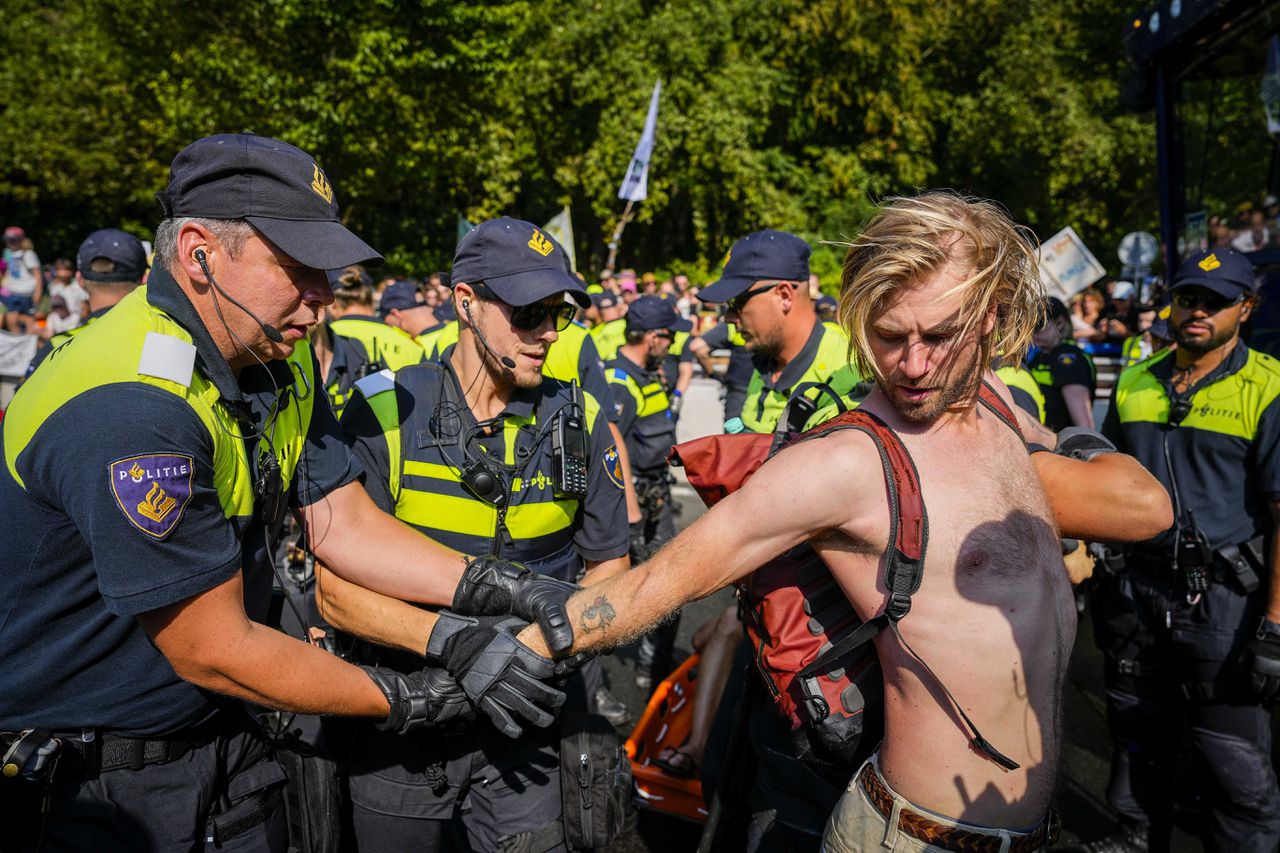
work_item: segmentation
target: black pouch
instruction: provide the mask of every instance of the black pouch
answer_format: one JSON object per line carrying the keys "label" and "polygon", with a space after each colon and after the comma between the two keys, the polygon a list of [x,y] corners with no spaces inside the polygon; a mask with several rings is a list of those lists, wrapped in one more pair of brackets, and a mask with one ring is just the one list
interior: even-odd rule
{"label": "black pouch", "polygon": [[593,849],[602,848],[621,835],[632,811],[633,782],[631,768],[622,739],[610,723],[603,716],[576,712],[567,712],[561,715],[561,779],[565,842],[570,849]]}

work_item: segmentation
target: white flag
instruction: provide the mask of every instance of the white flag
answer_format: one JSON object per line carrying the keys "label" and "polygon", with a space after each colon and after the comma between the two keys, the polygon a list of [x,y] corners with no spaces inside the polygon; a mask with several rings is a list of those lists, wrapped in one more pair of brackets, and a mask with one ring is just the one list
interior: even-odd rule
{"label": "white flag", "polygon": [[563,249],[568,257],[571,269],[576,272],[576,258],[574,246],[574,238],[569,205],[566,204],[560,212],[543,226],[543,230],[550,234]]}
{"label": "white flag", "polygon": [[661,80],[656,83],[652,93],[648,112],[641,138],[637,145],[626,174],[618,193],[618,198],[630,201],[639,201],[647,198],[647,181],[648,169],[654,143],[661,86]]}

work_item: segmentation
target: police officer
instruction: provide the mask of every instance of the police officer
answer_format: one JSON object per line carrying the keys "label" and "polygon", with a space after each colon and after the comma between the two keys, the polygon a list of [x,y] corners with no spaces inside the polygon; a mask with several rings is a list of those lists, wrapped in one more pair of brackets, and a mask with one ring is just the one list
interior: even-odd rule
{"label": "police officer", "polygon": [[[431,537],[466,554],[498,553],[562,581],[588,583],[628,567],[622,467],[599,401],[573,383],[547,378],[542,371],[550,350],[587,297],[579,281],[567,272],[563,251],[546,233],[529,223],[505,217],[480,224],[460,241],[453,265],[454,298],[460,318],[459,339],[438,361],[361,379],[342,425],[366,474],[365,487],[376,504]],[[474,850],[498,850],[501,837],[520,850],[564,849],[558,836],[561,799],[556,740],[536,731],[513,744],[486,725],[447,739],[428,733],[405,742],[363,725],[349,770],[355,829],[360,850],[439,849],[449,820],[468,799],[462,822]],[[379,598],[365,589],[332,581],[322,569],[320,591],[322,610],[331,623],[375,642],[415,653],[407,656],[381,647],[373,659],[410,672],[423,650],[427,627],[405,634],[395,626],[419,624],[426,611],[388,599],[354,608],[363,618],[349,618],[353,603]],[[425,647],[429,660],[435,653],[432,640]],[[446,606],[454,600],[446,596],[433,602]]]}
{"label": "police officer", "polygon": [[[620,296],[615,293],[607,291],[596,296],[593,301],[600,317],[600,324],[590,330],[601,358],[606,362],[615,357],[618,349],[625,341],[625,327],[624,316],[628,308]],[[634,292],[634,280],[632,280],[632,292]]]}
{"label": "police officer", "polygon": [[[816,316],[808,285],[810,247],[804,240],[785,232],[769,229],[748,235],[733,245],[720,279],[699,292],[702,301],[727,304],[725,320],[735,324],[753,358],[753,371],[738,424],[731,419],[725,424],[728,431],[773,432],[792,394],[807,383],[826,383],[842,396],[851,394],[861,379],[848,360],[848,339],[838,327],[822,323]],[[806,396],[818,401],[817,389],[806,390]]]}
{"label": "police officer", "polygon": [[1045,398],[1040,386],[1031,373],[1020,364],[1002,364],[996,368],[996,374],[1010,390],[1014,403],[1042,424],[1045,422]]}
{"label": "police officer", "polygon": [[[755,371],[750,352],[746,347],[745,342],[733,323],[721,322],[690,340],[687,349],[701,365],[705,375],[719,381],[724,389],[724,422],[740,422],[748,387]],[[728,364],[723,374],[716,373],[710,358],[712,351],[728,350],[730,354]]]}
{"label": "police officer", "polygon": [[1136,457],[1169,489],[1176,517],[1173,528],[1126,553],[1124,569],[1097,587],[1093,607],[1099,642],[1106,656],[1108,712],[1114,743],[1108,799],[1123,820],[1119,831],[1094,845],[1099,850],[1166,849],[1172,825],[1172,785],[1185,734],[1200,771],[1193,776],[1204,790],[1206,847],[1211,850],[1274,851],[1280,842],[1280,793],[1272,766],[1269,704],[1280,695],[1280,583],[1276,583],[1274,520],[1280,512],[1280,363],[1242,343],[1238,332],[1256,305],[1256,281],[1248,259],[1228,249],[1197,253],[1183,262],[1174,281],[1170,327],[1178,345],[1122,373],[1103,431],[1123,451]]}
{"label": "police officer", "polygon": [[1127,369],[1169,346],[1172,341],[1169,335],[1168,322],[1171,311],[1171,305],[1165,304],[1158,307],[1144,308],[1137,313],[1138,333],[1124,340],[1121,351],[1122,369]]}
{"label": "police officer", "polygon": [[1094,428],[1092,407],[1096,384],[1096,376],[1092,361],[1086,353],[1071,342],[1071,314],[1060,300],[1050,296],[1046,301],[1046,313],[1043,321],[1034,334],[1032,350],[1028,354],[1027,367],[1041,388],[1045,401],[1045,425],[1056,432],[1071,426]]}
{"label": "police officer", "polygon": [[399,329],[416,340],[429,329],[436,327],[440,323],[434,316],[433,306],[427,304],[420,288],[415,282],[402,279],[394,282],[384,289],[378,301],[379,314],[385,324]]}
{"label": "police officer", "polygon": [[47,345],[39,351],[28,369],[28,376],[40,365],[53,350],[87,328],[139,285],[148,267],[145,249],[136,237],[118,229],[101,229],[89,235],[78,250],[76,279],[89,294],[89,314],[82,325],[52,337]]}
{"label": "police officer", "polygon": [[193,142],[173,162],[150,281],[65,345],[18,391],[3,421],[4,468],[0,473],[0,538],[5,544],[0,590],[6,614],[0,637],[0,784],[6,849],[31,850],[43,840],[52,849],[135,850],[197,849],[205,843],[247,850],[282,850],[284,828],[279,796],[284,776],[237,699],[284,710],[365,716],[398,733],[465,715],[472,703],[497,719],[515,711],[545,725],[562,696],[531,680],[555,669],[495,629],[476,625],[450,637],[444,670],[390,671],[357,667],[263,625],[272,595],[271,541],[285,511],[293,508],[312,535],[315,552],[339,571],[420,599],[449,593],[467,574],[492,572],[496,561],[474,561],[475,567],[375,508],[363,490],[323,394],[305,336],[332,297],[324,270],[381,258],[340,223],[332,186],[313,158],[286,143],[250,135],[220,135]]}
{"label": "police officer", "polygon": [[[675,416],[660,369],[673,343],[678,317],[669,302],[655,296],[641,296],[632,303],[625,318],[626,338],[616,357],[606,365],[614,403],[619,415],[618,425],[625,439],[643,519],[630,525],[632,563],[638,562],[675,536],[669,473],[665,462],[676,441]],[[637,656],[637,685],[647,689],[669,674],[679,617],[646,634]]]}
{"label": "police officer", "polygon": [[[669,394],[671,410],[674,416],[678,418],[684,395],[692,381],[693,376],[694,356],[688,345],[692,339],[693,322],[677,314],[672,327],[673,341],[660,366],[662,381]],[[676,299],[674,294],[667,294],[661,297],[675,311]]]}

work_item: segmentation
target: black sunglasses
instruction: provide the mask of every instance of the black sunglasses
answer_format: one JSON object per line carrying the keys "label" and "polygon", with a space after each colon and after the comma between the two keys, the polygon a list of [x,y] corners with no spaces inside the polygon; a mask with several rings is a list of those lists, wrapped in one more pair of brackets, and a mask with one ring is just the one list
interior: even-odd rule
{"label": "black sunglasses", "polygon": [[770,291],[784,283],[779,281],[765,287],[753,290],[746,291],[728,300],[727,305],[729,309],[735,312],[740,312],[748,301],[756,296]]}
{"label": "black sunglasses", "polygon": [[1192,310],[1199,306],[1203,306],[1210,314],[1216,313],[1244,301],[1248,294],[1242,293],[1233,299],[1221,295],[1213,291],[1199,288],[1183,288],[1174,292],[1172,300],[1180,308],[1186,310]]}
{"label": "black sunglasses", "polygon": [[[533,331],[539,328],[550,318],[557,332],[563,332],[569,327],[577,313],[576,305],[566,302],[551,303],[541,301],[521,306],[512,306],[507,303],[510,310],[510,321],[513,327],[522,331]],[[478,298],[494,302],[503,302],[485,284],[476,284],[471,287]]]}

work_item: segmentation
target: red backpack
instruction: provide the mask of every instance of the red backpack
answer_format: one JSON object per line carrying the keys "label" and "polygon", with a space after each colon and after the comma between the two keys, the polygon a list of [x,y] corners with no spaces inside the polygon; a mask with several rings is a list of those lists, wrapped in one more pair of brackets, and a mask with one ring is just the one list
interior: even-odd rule
{"label": "red backpack", "polygon": [[[871,638],[889,626],[905,649],[931,674],[930,667],[913,652],[897,628],[921,582],[928,535],[927,515],[914,462],[895,431],[872,413],[856,409],[842,413],[807,432],[782,435],[746,434],[709,436],[676,446],[672,459],[684,466],[689,480],[709,507],[738,488],[769,458],[783,448],[853,428],[873,439],[882,461],[890,510],[890,547],[886,562],[886,585],[890,593],[883,612],[863,623],[819,555],[806,543],[772,559],[738,584],[740,610],[757,669],[773,701],[795,730],[804,729],[818,758],[846,766],[855,765],[875,748],[883,731],[883,689],[881,668]],[[978,401],[1021,435],[1013,414],[997,393],[984,381]],[[986,741],[954,699],[952,703],[970,729],[972,743],[1001,766],[1014,770],[1018,766]],[[950,691],[933,675],[949,699]]]}

